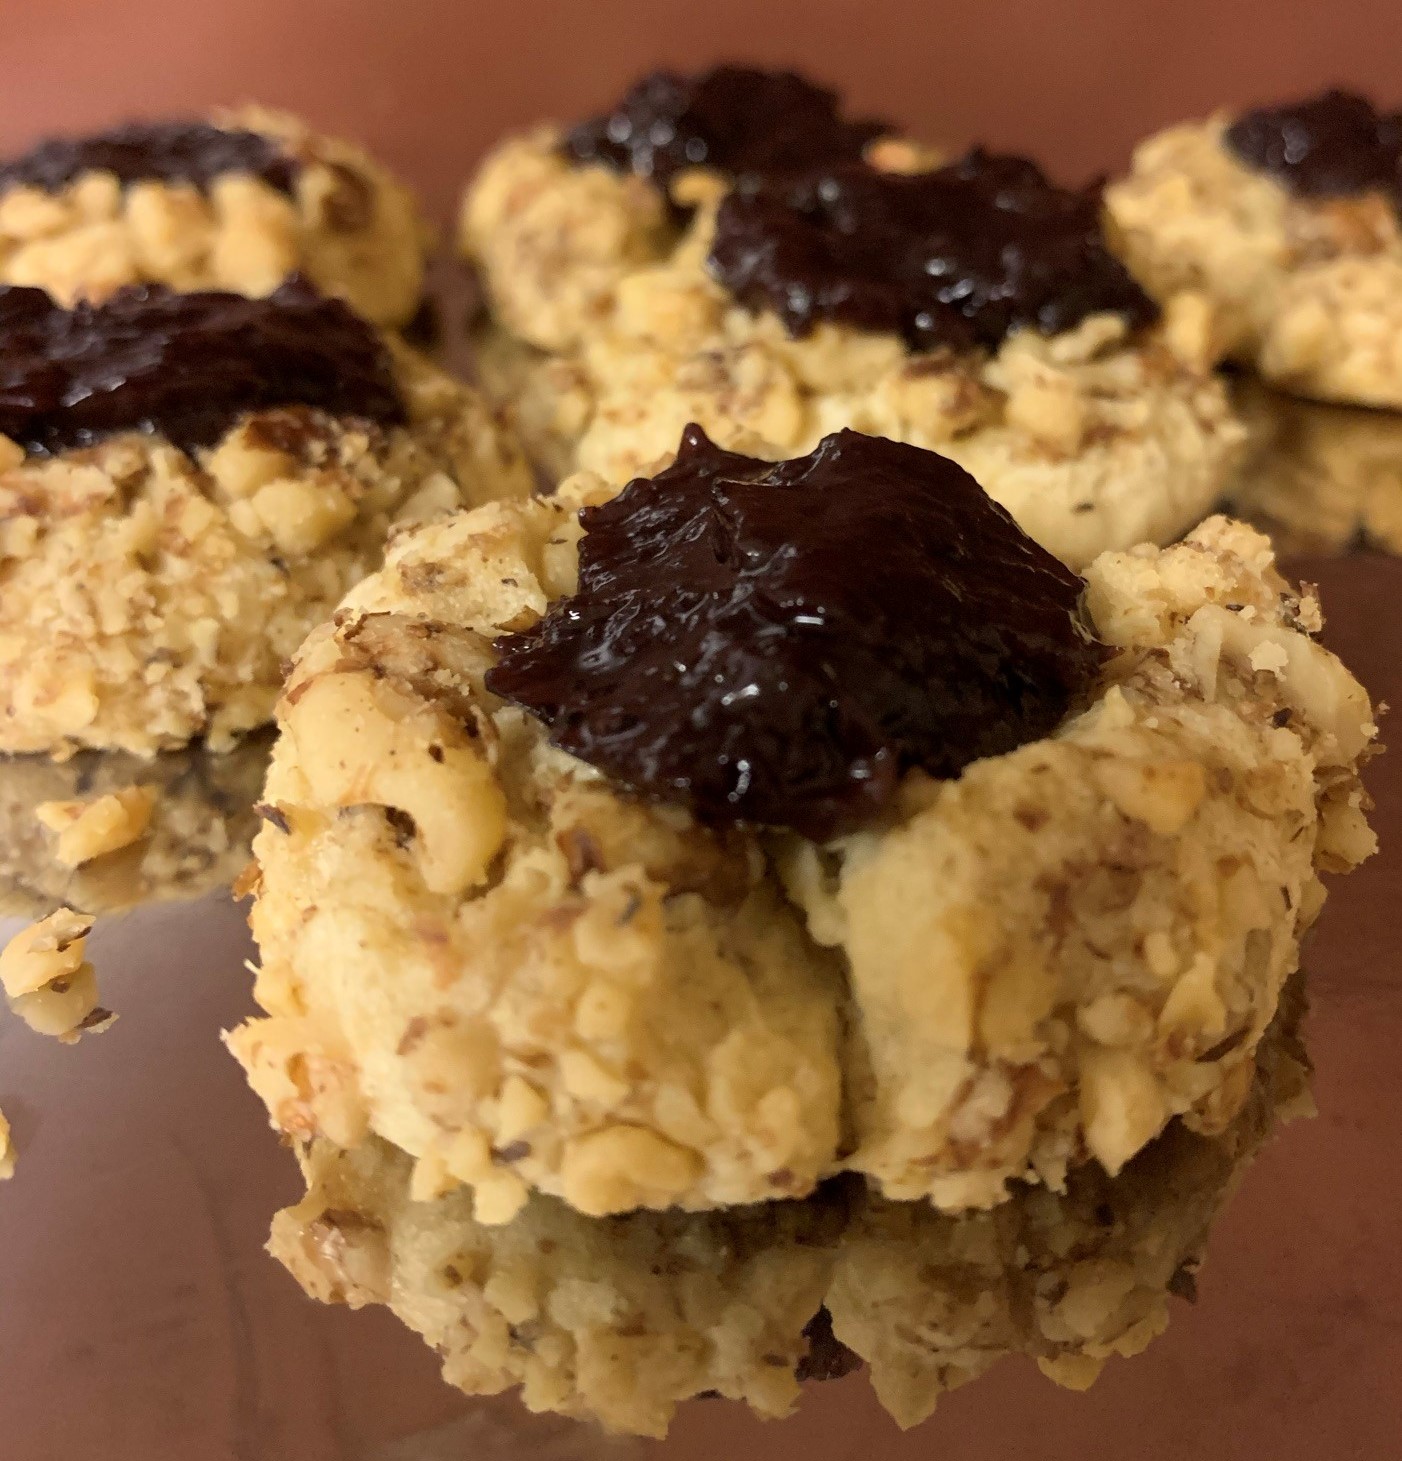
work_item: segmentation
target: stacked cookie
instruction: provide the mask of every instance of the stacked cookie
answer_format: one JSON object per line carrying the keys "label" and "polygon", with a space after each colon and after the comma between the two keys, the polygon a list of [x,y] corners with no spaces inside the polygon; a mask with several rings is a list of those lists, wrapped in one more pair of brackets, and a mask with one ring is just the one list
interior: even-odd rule
{"label": "stacked cookie", "polygon": [[[269,720],[286,658],[354,583],[380,564],[390,528],[445,510],[530,491],[530,472],[511,438],[476,392],[443,374],[383,327],[405,325],[420,307],[427,236],[408,193],[367,156],[278,115],[254,110],[205,122],[141,124],[82,139],[53,139],[0,167],[0,753],[67,757],[78,752],[221,754]],[[226,797],[187,797],[191,787],[227,785],[223,766],[193,776],[164,762],[144,771],[130,759],[71,778],[13,761],[4,770],[16,816],[50,814],[39,833],[54,862],[15,876],[42,904],[59,887],[98,908],[207,885],[198,868],[224,868],[238,846]],[[15,953],[4,986],[24,1011],[68,976]],[[63,906],[28,942],[56,941],[81,961],[74,909]],[[30,786],[72,782],[78,795],[30,799]],[[156,788],[177,789],[172,807],[155,808]]]}
{"label": "stacked cookie", "polygon": [[529,490],[520,458],[475,394],[439,373],[375,325],[404,323],[418,310],[423,274],[424,232],[406,192],[355,149],[314,136],[292,120],[257,111],[208,123],[137,125],[87,139],[50,141],[0,168],[0,343],[6,379],[3,417],[4,589],[0,629],[0,749],[25,752],[108,746],[145,754],[204,736],[219,744],[267,720],[284,657],[355,581],[375,566],[389,526],[401,518]]}

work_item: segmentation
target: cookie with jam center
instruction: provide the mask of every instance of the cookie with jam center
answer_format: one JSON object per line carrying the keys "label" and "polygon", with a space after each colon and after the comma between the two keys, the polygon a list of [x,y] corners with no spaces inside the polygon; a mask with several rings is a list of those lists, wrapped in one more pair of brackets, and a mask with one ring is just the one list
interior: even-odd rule
{"label": "cookie with jam center", "polygon": [[318,135],[291,115],[249,106],[210,118],[127,123],[92,135],[45,138],[23,154],[0,161],[0,282],[42,288],[67,305],[79,299],[101,301],[120,288],[154,282],[182,291],[222,290],[262,297],[294,274],[301,274],[378,325],[400,327],[410,322],[421,302],[428,235],[411,194],[378,163],[352,144]]}
{"label": "cookie with jam center", "polygon": [[690,75],[659,71],[641,79],[610,110],[570,126],[544,125],[503,143],[486,160],[464,194],[458,229],[459,250],[479,268],[495,317],[507,331],[532,347],[554,352],[575,348],[595,334],[611,311],[619,284],[636,270],[665,263],[685,237],[685,225],[700,200],[735,183],[866,159],[881,167],[910,168],[932,160],[937,154],[879,122],[848,117],[838,95],[792,72],[721,66]]}
{"label": "cookie with jam center", "polygon": [[65,754],[83,746],[149,754],[202,736],[219,746],[268,719],[280,680],[280,663],[351,585],[379,564],[390,526],[440,510],[530,491],[525,460],[480,398],[303,281],[293,281],[262,297],[139,286],[69,310],[38,289],[0,288],[0,751]]}
{"label": "cookie with jam center", "polygon": [[[809,452],[824,434],[844,426],[938,451],[965,465],[1037,541],[1075,568],[1108,549],[1170,540],[1204,517],[1228,485],[1244,436],[1192,318],[1166,318],[1116,256],[1104,230],[1099,190],[1058,188],[1029,160],[976,150],[941,167],[934,155],[891,135],[870,141],[859,158],[833,141],[834,122],[799,113],[815,144],[763,168],[749,158],[733,172],[668,167],[666,195],[626,141],[652,135],[625,106],[612,155],[583,167],[548,139],[508,144],[470,190],[464,211],[463,245],[482,270],[492,311],[477,341],[483,387],[512,410],[528,447],[552,477],[583,467],[620,483],[659,464],[690,420],[720,443],[777,459]],[[585,128],[596,143],[608,125]]]}
{"label": "cookie with jam center", "polygon": [[884,1197],[955,1211],[1000,1205],[1018,1180],[1058,1186],[1082,1163],[1117,1172],[1178,1115],[1200,1130],[1220,1131],[1242,1106],[1259,1044],[1319,903],[1318,872],[1352,866],[1372,849],[1356,773],[1376,734],[1366,693],[1316,639],[1319,606],[1280,579],[1263,536],[1215,518],[1175,547],[1104,554],[1079,578],[1038,547],[954,463],[908,445],[837,432],[808,457],[777,464],[723,450],[691,431],[672,469],[623,488],[582,473],[549,496],[483,506],[396,536],[385,562],[300,649],[281,702],[252,879],[261,1009],[230,1041],[279,1129],[355,1149],[374,1137],[409,1154],[416,1201],[471,1187],[478,1223],[509,1222],[537,1191],[593,1217],[640,1208],[701,1210],[800,1197],[837,1172],[855,1172]]}
{"label": "cookie with jam center", "polygon": [[1200,320],[1214,357],[1242,362],[1288,393],[1324,401],[1402,407],[1402,189],[1402,114],[1385,112],[1360,95],[1334,90],[1305,100],[1173,126],[1137,147],[1130,171],[1107,190],[1107,202],[1131,269],[1172,315]]}

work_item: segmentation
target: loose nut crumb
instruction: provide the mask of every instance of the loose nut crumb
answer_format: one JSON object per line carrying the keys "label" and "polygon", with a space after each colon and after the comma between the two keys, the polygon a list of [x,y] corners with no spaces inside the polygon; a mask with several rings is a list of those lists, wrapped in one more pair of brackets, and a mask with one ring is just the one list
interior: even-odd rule
{"label": "loose nut crumb", "polygon": [[114,1016],[98,1007],[95,971],[85,957],[86,939],[95,919],[64,907],[14,936],[0,954],[0,981],[12,1011],[35,1031],[72,1044],[85,1032],[97,1032],[110,1026]]}

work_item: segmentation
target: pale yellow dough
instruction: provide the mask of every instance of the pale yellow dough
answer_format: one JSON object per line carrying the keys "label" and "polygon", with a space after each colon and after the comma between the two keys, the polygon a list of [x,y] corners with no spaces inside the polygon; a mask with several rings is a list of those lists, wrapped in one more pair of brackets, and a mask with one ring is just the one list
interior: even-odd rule
{"label": "pale yellow dough", "polygon": [[[900,339],[824,323],[805,339],[789,339],[776,317],[739,308],[704,267],[723,180],[704,173],[687,174],[673,189],[697,208],[684,234],[665,224],[660,197],[646,184],[599,167],[572,168],[554,153],[548,131],[508,143],[490,160],[464,202],[461,244],[483,274],[494,317],[480,348],[483,388],[513,411],[528,448],[555,478],[578,466],[621,484],[671,454],[686,423],[698,421],[717,442],[779,459],[804,453],[823,435],[844,426],[934,449],[962,463],[1042,546],[1078,569],[1103,550],[1171,540],[1203,518],[1225,491],[1245,438],[1223,386],[1212,374],[1201,320],[1179,309],[1153,331],[1130,337],[1119,316],[1093,316],[1062,336],[1018,331],[994,354],[911,353]],[[891,143],[880,165],[909,171],[912,144]]]}
{"label": "pale yellow dough", "polygon": [[590,767],[550,748],[540,723],[484,692],[494,634],[528,624],[575,584],[579,507],[613,490],[584,474],[551,498],[489,506],[399,536],[387,560],[302,647],[277,712],[281,732],[263,799],[279,815],[257,837],[252,926],[262,956],[255,994],[265,1013],[230,1039],[280,1129],[353,1149],[373,1134],[413,1156],[415,1197],[473,1187],[480,1222],[509,1220],[535,1188],[592,1215],[645,1207],[711,1208],[804,1194],[838,1170],[861,1172],[882,1193],[956,1210],[1002,1203],[1014,1178],[1056,1187],[1088,1160],[1115,1173],[1177,1115],[1201,1131],[1222,1131],[1245,1100],[1258,1044],[1323,898],[1319,871],[1349,869],[1373,849],[1357,769],[1376,735],[1367,694],[1316,638],[1320,609],[1277,576],[1267,540],[1242,525],[1213,518],[1179,546],[1104,555],[1089,568],[1087,610],[1115,655],[1090,707],[1051,735],[940,784],[913,772],[885,822],[822,848],[790,834],[703,830],[683,811],[623,797]]}
{"label": "pale yellow dough", "polygon": [[1337,198],[1296,197],[1276,180],[1239,162],[1222,141],[1232,118],[1219,113],[1206,121],[1173,126],[1137,147],[1129,174],[1106,189],[1106,202],[1127,262],[1142,284],[1173,314],[1200,319],[1216,356],[1243,361],[1286,390],[1320,400],[1402,407],[1402,226],[1394,208],[1380,192]]}
{"label": "pale yellow dough", "polygon": [[223,290],[255,296],[268,294],[293,273],[305,274],[322,292],[343,297],[362,315],[381,326],[404,326],[420,306],[429,235],[411,193],[377,162],[352,144],[318,135],[293,116],[258,106],[216,113],[213,124],[265,134],[301,164],[291,198],[254,175],[234,173],[216,179],[206,194],[193,186],[147,180],[123,189],[115,175],[100,171],[85,172],[56,194],[26,185],[0,191],[0,283],[41,287],[67,305],[80,297],[100,301],[127,284],[160,283],[182,291]]}
{"label": "pale yellow dough", "polygon": [[808,1199],[705,1214],[640,1214],[604,1220],[584,1217],[554,1199],[537,1196],[506,1226],[482,1226],[462,1193],[416,1203],[408,1159],[377,1139],[346,1153],[320,1138],[299,1150],[308,1195],[274,1221],[271,1249],[311,1295],[327,1302],[387,1305],[442,1356],[445,1379],[473,1395],[518,1388],[527,1408],[596,1420],[611,1431],[663,1436],[679,1402],[705,1392],[743,1401],[762,1418],[785,1416],[797,1403],[804,1374],[824,1375],[826,1353],[864,1361],[880,1401],[903,1427],[924,1420],[942,1396],[1010,1354],[1030,1354],[1050,1378],[1077,1389],[1089,1386],[1109,1357],[1139,1353],[1167,1324],[1171,1295],[1190,1295],[1210,1224],[1276,1120],[1309,1109],[1303,1053],[1284,1029],[1263,1041],[1252,1094],[1223,1134],[1204,1139],[1175,1124],[1117,1178],[1082,1168],[1062,1196],[1023,1186],[995,1213],[949,1217],[920,1204],[886,1203],[839,1179]]}
{"label": "pale yellow dough", "polygon": [[410,419],[391,429],[296,406],[243,416],[216,446],[190,457],[157,436],[131,433],[52,457],[29,455],[7,438],[0,438],[0,751],[66,753],[81,747],[113,748],[146,755],[205,736],[217,749],[270,718],[285,661],[312,626],[326,617],[349,587],[380,564],[389,527],[467,504],[530,493],[531,474],[514,440],[476,393],[435,370],[407,348],[392,344],[394,373]]}

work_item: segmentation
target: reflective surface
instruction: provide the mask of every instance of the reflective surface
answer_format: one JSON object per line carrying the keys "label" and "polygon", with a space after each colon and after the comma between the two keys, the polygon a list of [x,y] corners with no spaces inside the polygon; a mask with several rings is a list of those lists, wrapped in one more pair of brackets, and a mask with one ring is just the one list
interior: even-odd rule
{"label": "reflective surface", "polygon": [[[440,1383],[434,1356],[382,1309],[354,1313],[312,1305],[262,1249],[272,1212],[300,1194],[295,1168],[217,1037],[251,1009],[242,912],[220,894],[102,920],[90,946],[117,1026],[67,1049],[0,1017],[0,1099],[21,1150],[17,1179],[0,1187],[0,1456],[5,1461],[541,1461],[622,1458],[988,1461],[1027,1454],[1049,1461],[1326,1461],[1395,1455],[1402,1422],[1402,1280],[1397,1215],[1402,1206],[1402,963],[1394,933],[1402,864],[1402,750],[1371,768],[1383,854],[1338,887],[1310,949],[1318,1121],[1291,1126],[1257,1163],[1215,1235],[1195,1306],[1178,1303],[1170,1332],[1138,1360],[1113,1363],[1088,1395],[1058,1391],[1026,1362],[1012,1362],[946,1399],[927,1425],[903,1437],[879,1411],[862,1376],[814,1388],[793,1420],[762,1427],[725,1402],[693,1402],[665,1445],[609,1441],[571,1423],[525,1416],[511,1397],[471,1402]],[[259,97],[366,140],[426,191],[434,214],[447,217],[473,159],[503,131],[546,115],[585,116],[649,66],[738,57],[803,66],[847,88],[856,109],[895,116],[930,138],[1036,150],[1066,180],[1118,165],[1146,131],[1218,105],[1292,95],[1339,76],[1395,103],[1402,8],[1375,0],[1244,0],[1230,7],[1194,0],[1175,7],[1032,5],[1016,0],[959,8],[868,0],[854,26],[851,0],[639,6],[631,0],[521,0],[509,5],[437,0],[392,8],[366,0],[254,0],[194,7],[174,0],[18,0],[6,10],[9,67],[0,130],[7,153],[42,133]],[[1402,648],[1397,642],[1402,561],[1371,554],[1298,559],[1291,568],[1322,584],[1330,641],[1378,698],[1402,706]],[[1354,540],[1359,496],[1396,502],[1346,470],[1322,507],[1291,508],[1314,490],[1285,457],[1284,491],[1248,504],[1253,514],[1299,530],[1295,548],[1319,555]],[[0,775],[0,826],[12,911],[47,906],[60,891],[80,902],[131,903],[150,890],[146,876],[90,898],[49,885],[29,856],[28,790],[6,791]],[[1402,420],[1357,412],[1379,431],[1377,449],[1350,440],[1387,483]],[[1402,535],[1369,526],[1371,540],[1400,546]]]}
{"label": "reflective surface", "polygon": [[[611,1441],[569,1422],[526,1416],[511,1397],[471,1402],[439,1382],[434,1357],[382,1310],[355,1313],[312,1305],[262,1249],[272,1211],[299,1195],[295,1171],[217,1037],[249,1008],[248,942],[240,911],[220,894],[101,921],[91,945],[105,1000],[122,1015],[114,1028],[73,1048],[53,1046],[9,1020],[0,1026],[0,1106],[12,1119],[21,1155],[17,1179],[0,1188],[0,1411],[5,1461],[224,1461],[399,1461],[592,1456],[860,1458],[939,1455],[952,1461],[1006,1455],[1175,1461],[1205,1455],[1284,1461],[1391,1454],[1398,1430],[1395,1378],[1402,1370],[1402,1278],[1395,1216],[1402,1202],[1401,972],[1390,917],[1402,864],[1402,761],[1384,757],[1370,774],[1385,853],[1338,886],[1308,953],[1314,1010],[1309,1029],[1321,1118],[1289,1127],[1256,1164],[1214,1236],[1195,1307],[1177,1302],[1170,1332],[1135,1361],[1114,1361],[1088,1395],[1058,1391],[1027,1362],[1011,1361],[945,1400],[926,1426],[902,1436],[879,1411],[862,1376],[811,1388],[793,1420],[763,1426],[724,1401],[685,1406],[667,1444]],[[1329,619],[1326,635],[1380,699],[1402,704],[1402,657],[1386,632],[1402,594],[1402,561],[1368,553],[1295,561],[1291,570],[1319,581]]]}
{"label": "reflective surface", "polygon": [[1369,548],[1402,554],[1402,413],[1331,405],[1291,398],[1245,378],[1235,383],[1235,398],[1251,432],[1248,456],[1233,502],[1233,509],[1270,533],[1281,554],[1287,557]]}
{"label": "reflective surface", "polygon": [[[166,901],[186,901],[230,885],[245,865],[259,820],[254,808],[272,746],[271,731],[250,737],[227,754],[214,754],[197,745],[147,760],[121,752],[82,752],[61,763],[42,756],[0,756],[0,917],[41,918],[63,904],[83,913],[104,914]],[[90,802],[136,786],[155,793],[149,824],[137,840],[71,869],[54,858],[58,838],[40,822],[39,811],[49,803]]]}

